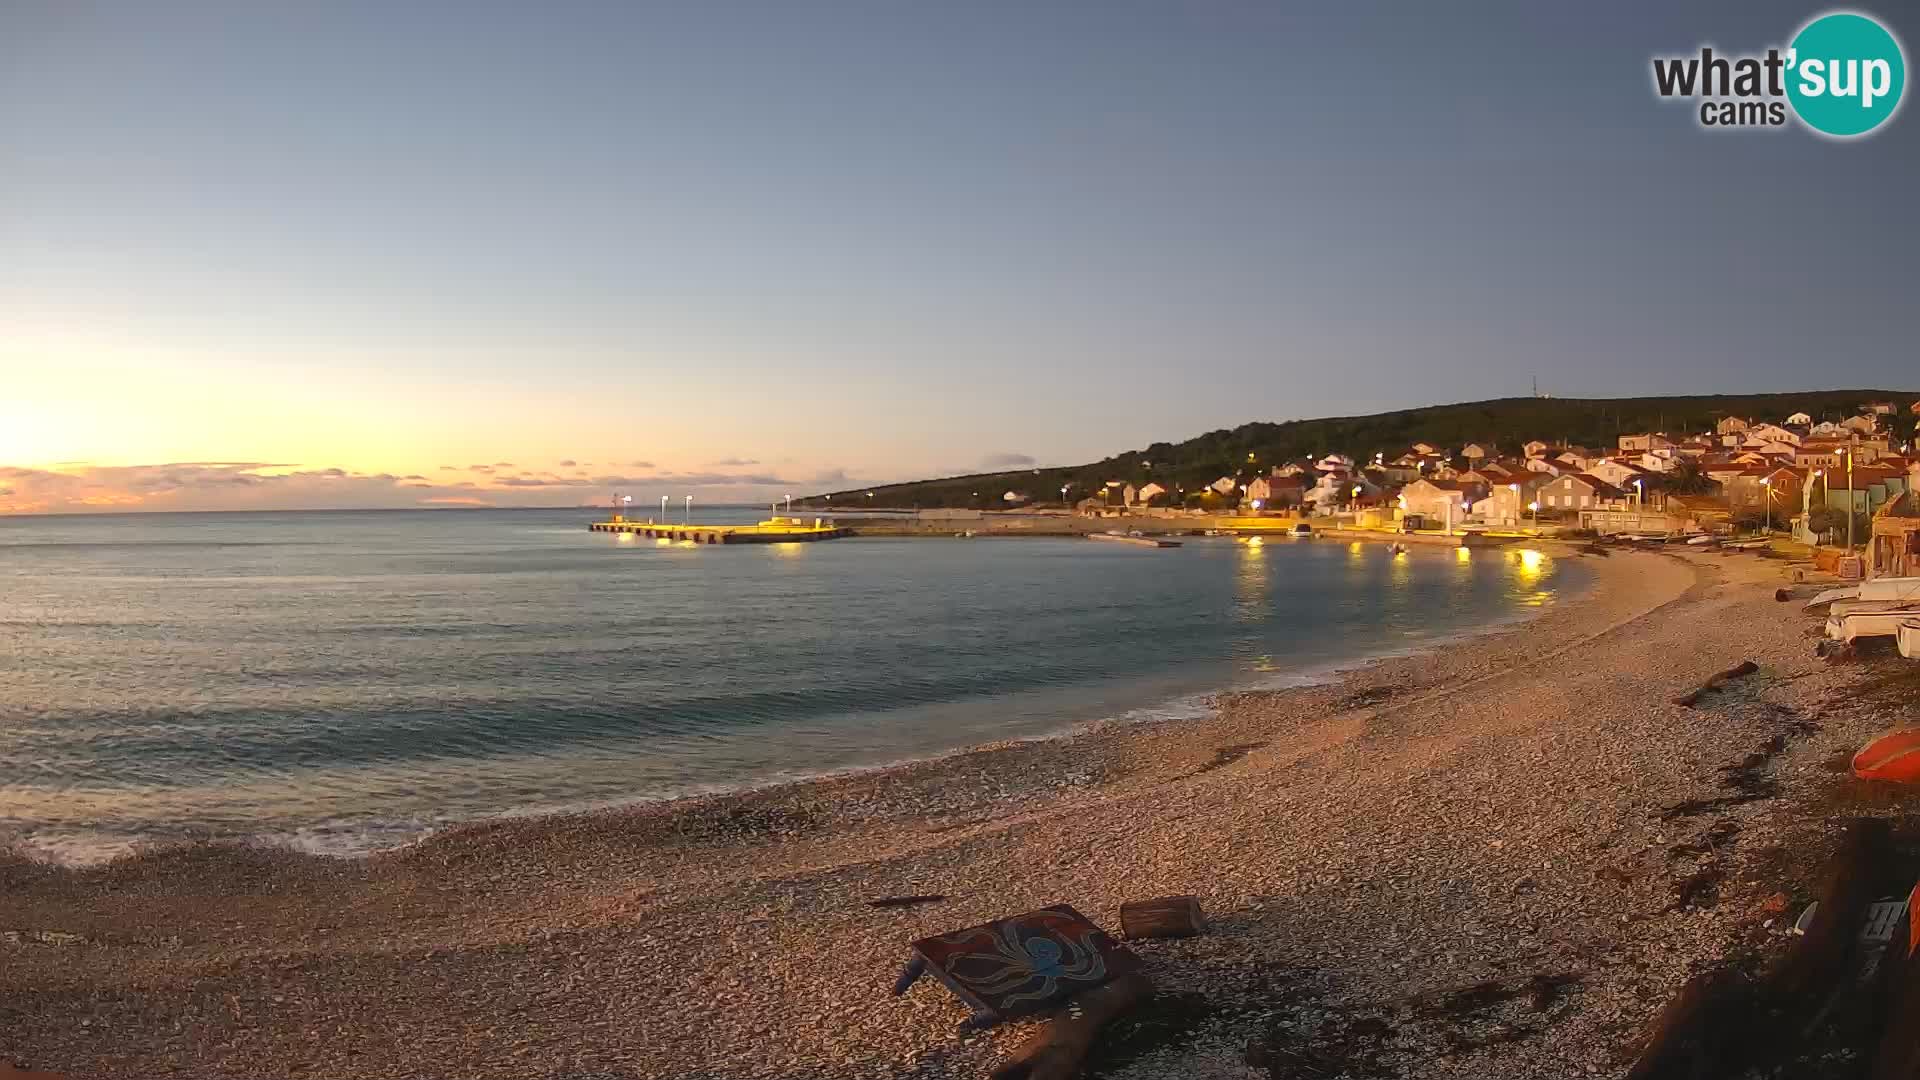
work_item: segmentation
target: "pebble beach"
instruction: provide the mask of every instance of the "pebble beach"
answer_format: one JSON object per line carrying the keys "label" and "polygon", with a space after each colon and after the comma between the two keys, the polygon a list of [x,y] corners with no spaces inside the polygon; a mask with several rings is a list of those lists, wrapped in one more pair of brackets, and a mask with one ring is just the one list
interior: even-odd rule
{"label": "pebble beach", "polygon": [[[1832,764],[1880,729],[1917,719],[1913,695],[1876,666],[1818,661],[1798,605],[1775,602],[1793,567],[1780,560],[1696,552],[1569,553],[1591,569],[1591,584],[1519,627],[1359,668],[1327,685],[1220,697],[1211,717],[1109,727],[1059,739],[986,746],[931,761],[726,796],[464,826],[400,850],[348,861],[264,847],[182,846],[75,869],[12,854],[0,863],[0,1057],[78,1077],[709,1078],[986,1077],[1031,1026],[961,1033],[966,1009],[932,978],[890,995],[911,939],[1063,902],[1114,930],[1123,902],[1177,893],[1198,896],[1212,923],[1200,937],[1134,942],[1159,995],[1102,1042],[1090,1072],[1103,1077],[1621,1076],[1638,1032],[1689,974],[1732,955],[1766,951],[1855,794]],[[1692,709],[1671,700],[1741,659],[1761,670]],[[873,908],[871,900],[936,895],[927,903]]]}

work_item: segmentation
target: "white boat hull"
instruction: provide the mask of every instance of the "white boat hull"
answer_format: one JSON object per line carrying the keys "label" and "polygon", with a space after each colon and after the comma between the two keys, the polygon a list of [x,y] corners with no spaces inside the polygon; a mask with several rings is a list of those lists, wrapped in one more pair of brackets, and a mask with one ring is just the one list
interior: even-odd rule
{"label": "white boat hull", "polygon": [[1911,659],[1920,660],[1920,618],[1911,618],[1901,624],[1896,632],[1896,639],[1899,651],[1902,656]]}

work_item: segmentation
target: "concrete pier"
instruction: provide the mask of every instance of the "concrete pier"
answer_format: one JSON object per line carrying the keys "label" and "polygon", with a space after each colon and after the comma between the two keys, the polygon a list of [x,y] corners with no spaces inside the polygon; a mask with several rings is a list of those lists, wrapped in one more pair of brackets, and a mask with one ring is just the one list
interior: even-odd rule
{"label": "concrete pier", "polygon": [[816,541],[851,536],[854,530],[816,519],[810,524],[798,519],[779,519],[754,525],[682,525],[614,519],[589,524],[590,531],[620,533],[675,542],[686,541],[698,544],[757,544]]}

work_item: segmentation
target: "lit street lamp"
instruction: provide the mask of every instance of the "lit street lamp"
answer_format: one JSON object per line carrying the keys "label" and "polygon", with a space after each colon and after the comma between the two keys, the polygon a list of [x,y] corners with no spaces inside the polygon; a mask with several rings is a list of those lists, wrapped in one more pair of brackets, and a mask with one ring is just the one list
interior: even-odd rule
{"label": "lit street lamp", "polygon": [[669,495],[660,496],[661,506],[660,520],[663,525],[667,522],[668,506]]}
{"label": "lit street lamp", "polygon": [[691,504],[693,497],[690,493],[684,496],[685,504],[685,523],[690,526]]}

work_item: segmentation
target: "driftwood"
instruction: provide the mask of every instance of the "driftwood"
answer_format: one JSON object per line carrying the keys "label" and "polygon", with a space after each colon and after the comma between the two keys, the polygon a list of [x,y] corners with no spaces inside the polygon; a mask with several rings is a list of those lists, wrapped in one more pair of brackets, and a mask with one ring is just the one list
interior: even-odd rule
{"label": "driftwood", "polygon": [[1206,926],[1205,918],[1197,898],[1192,896],[1173,896],[1126,903],[1121,906],[1120,913],[1123,936],[1129,939],[1190,936],[1203,932]]}
{"label": "driftwood", "polygon": [[1071,998],[1033,1037],[1016,1050],[1012,1060],[995,1071],[990,1080],[1070,1080],[1079,1075],[1100,1026],[1151,996],[1154,986],[1143,973],[1133,972]]}
{"label": "driftwood", "polygon": [[1692,707],[1706,694],[1717,689],[1726,682],[1753,674],[1759,670],[1757,665],[1751,661],[1744,661],[1737,665],[1715,674],[1698,688],[1673,700],[1673,704],[1685,707]]}

